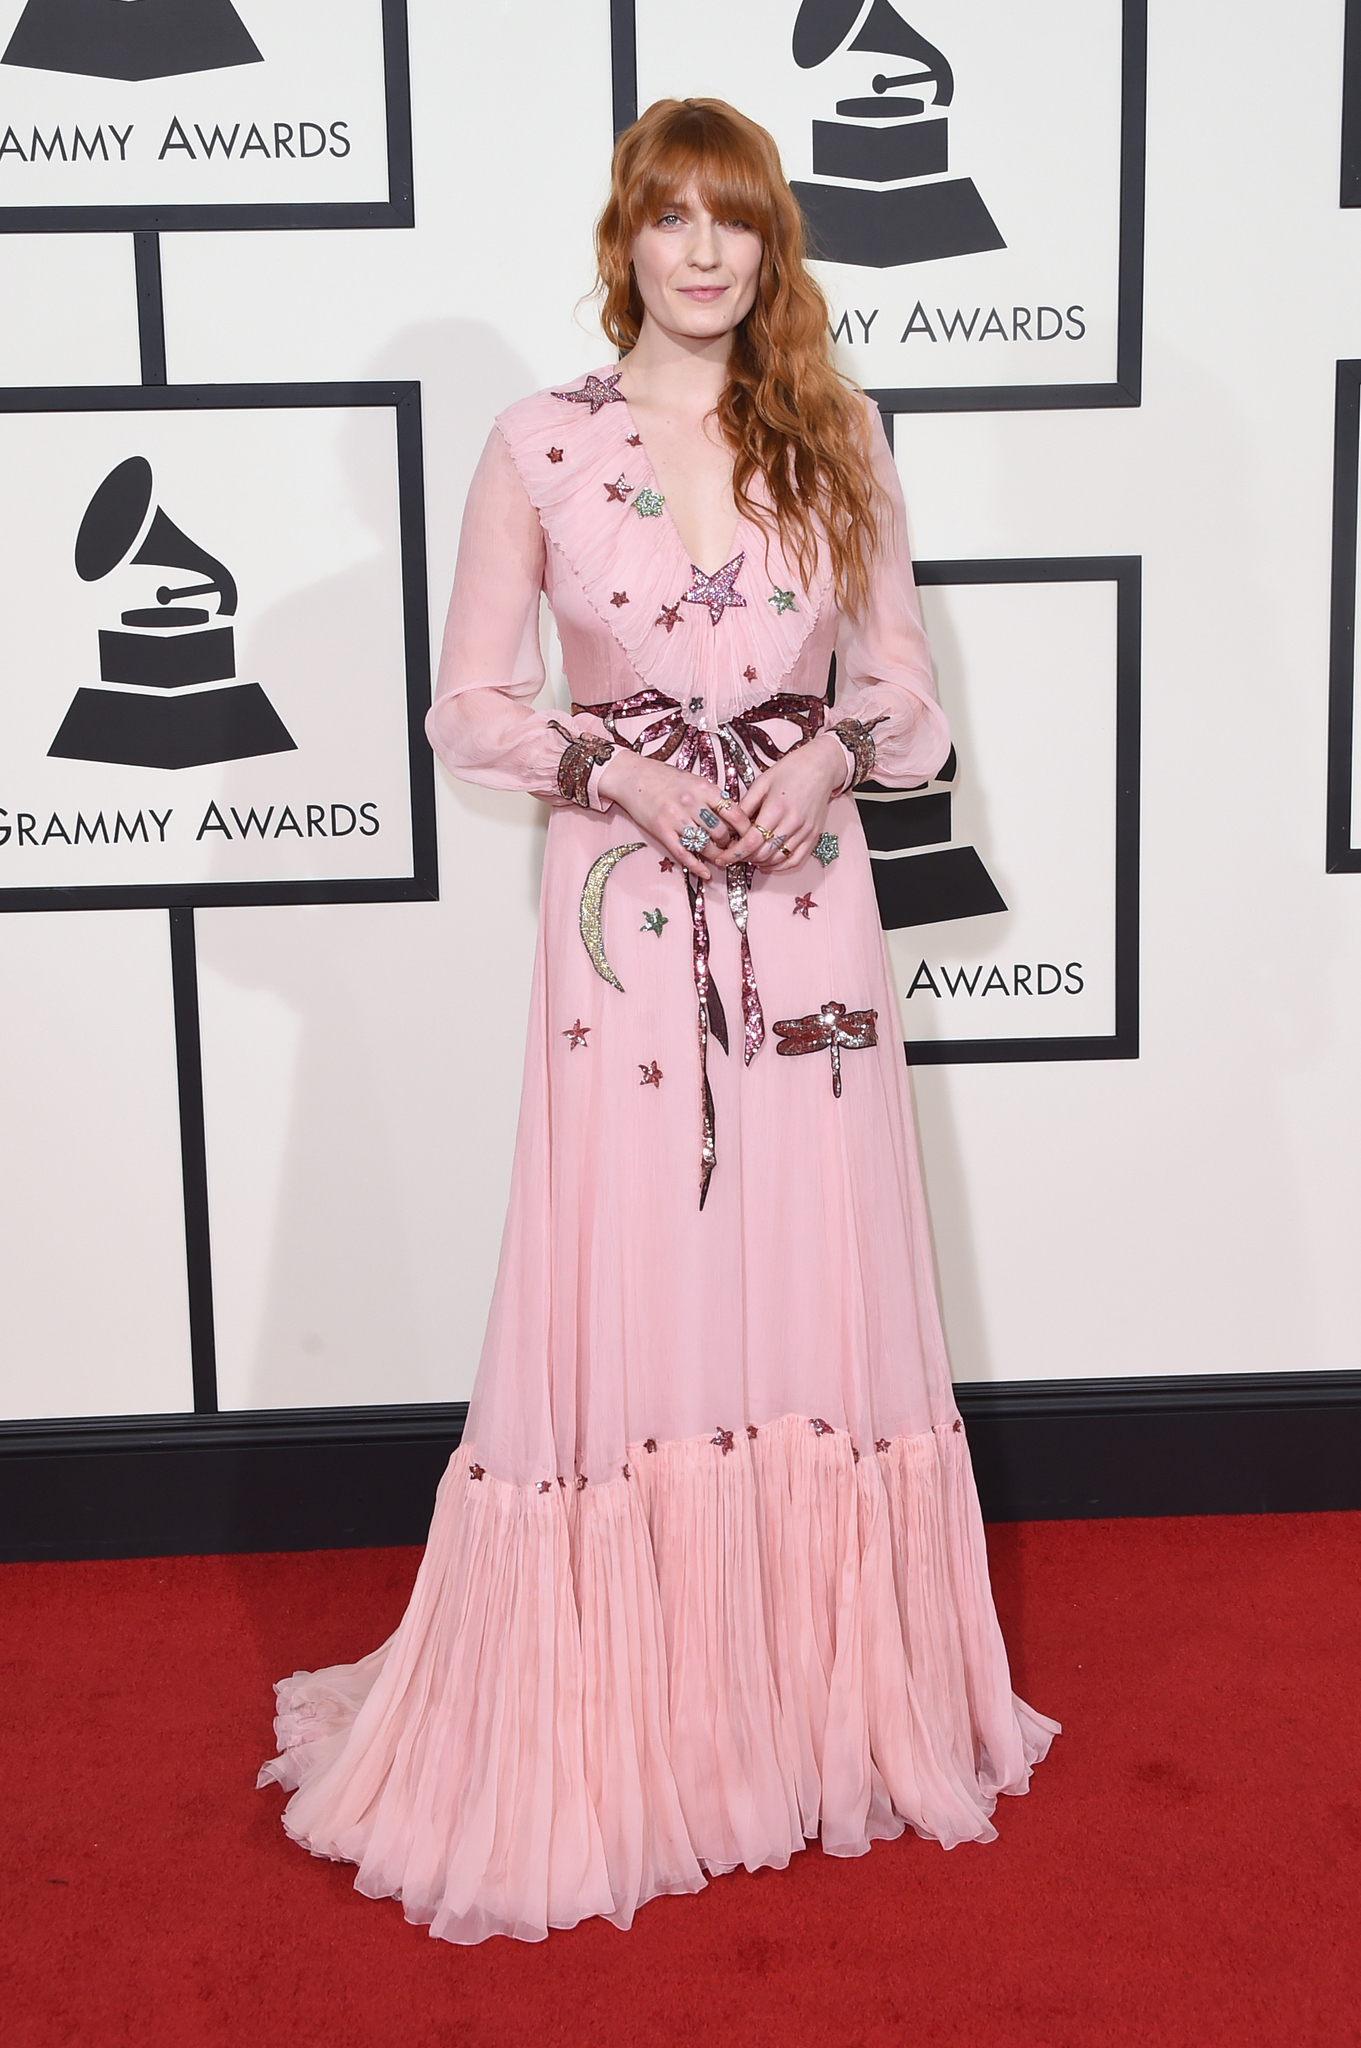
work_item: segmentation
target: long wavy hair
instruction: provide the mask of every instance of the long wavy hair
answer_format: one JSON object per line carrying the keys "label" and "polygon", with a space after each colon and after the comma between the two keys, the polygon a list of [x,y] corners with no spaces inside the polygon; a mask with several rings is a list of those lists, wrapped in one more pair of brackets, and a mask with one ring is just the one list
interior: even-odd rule
{"label": "long wavy hair", "polygon": [[619,137],[614,150],[610,194],[596,227],[596,245],[602,326],[621,352],[633,348],[641,330],[644,310],[631,263],[631,249],[641,227],[691,187],[715,218],[743,220],[761,235],[763,251],[755,302],[734,332],[728,378],[715,410],[719,427],[733,454],[733,489],[738,508],[770,536],[769,512],[751,493],[756,477],[763,479],[781,546],[807,586],[814,575],[821,528],[830,554],[838,603],[853,614],[864,604],[882,509],[871,469],[869,425],[864,398],[832,365],[827,302],[806,267],[804,223],[771,135],[722,100],[700,98],[658,101]]}

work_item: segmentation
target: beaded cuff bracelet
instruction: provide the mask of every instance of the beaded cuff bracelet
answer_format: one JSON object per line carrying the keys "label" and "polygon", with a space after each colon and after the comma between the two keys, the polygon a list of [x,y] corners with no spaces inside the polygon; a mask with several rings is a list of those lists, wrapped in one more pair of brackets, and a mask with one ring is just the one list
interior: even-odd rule
{"label": "beaded cuff bracelet", "polygon": [[875,767],[876,749],[872,734],[874,728],[886,720],[886,713],[866,724],[852,717],[843,718],[829,729],[854,760],[854,769],[846,789],[854,789],[870,779]]}
{"label": "beaded cuff bracelet", "polygon": [[615,749],[613,743],[602,734],[573,734],[551,718],[548,724],[568,742],[559,760],[557,772],[558,787],[563,798],[583,808],[590,808],[589,782],[592,772],[611,758]]}

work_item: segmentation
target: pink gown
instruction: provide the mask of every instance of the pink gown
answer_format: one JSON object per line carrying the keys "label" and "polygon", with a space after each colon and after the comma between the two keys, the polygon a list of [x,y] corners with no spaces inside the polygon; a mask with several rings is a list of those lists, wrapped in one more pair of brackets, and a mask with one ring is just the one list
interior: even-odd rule
{"label": "pink gown", "polygon": [[[836,652],[835,718],[876,719],[877,782],[920,784],[948,753],[912,578],[898,477],[875,413],[873,463],[892,517],[862,616],[839,615],[824,560],[809,588],[753,521],[738,522],[732,576],[700,579],[671,521],[626,405],[605,370],[584,384],[518,402],[497,421],[469,494],[430,739],[454,773],[493,788],[528,790],[552,804],[520,1119],[499,1273],[464,1442],[445,1473],[411,1604],[391,1640],[357,1664],[288,1678],[277,1687],[279,1756],[260,1774],[292,1790],[284,1825],[312,1853],[355,1863],[361,1893],[400,1898],[408,1918],[457,1943],[501,1933],[531,1940],[599,1914],[623,1928],[650,1896],[701,1889],[707,1873],[783,1864],[815,1834],[830,1854],[857,1855],[908,1827],[945,1845],[992,1839],[996,1796],[1022,1793],[1057,1727],[1014,1698],[989,1587],[981,1520],[943,1343],[902,1048],[864,837],[850,795],[833,799],[824,855],[730,891],[718,873],[692,907],[683,871],[588,782],[586,808],[558,789],[564,734],[614,734],[737,785],[817,721]],[[542,686],[539,592],[550,600],[576,705],[554,724],[532,705]]]}

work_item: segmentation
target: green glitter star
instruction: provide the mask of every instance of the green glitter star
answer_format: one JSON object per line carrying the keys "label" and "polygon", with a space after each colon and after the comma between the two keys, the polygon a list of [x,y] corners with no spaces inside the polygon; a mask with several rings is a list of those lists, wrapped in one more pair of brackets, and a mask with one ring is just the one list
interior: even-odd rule
{"label": "green glitter star", "polygon": [[643,518],[659,516],[665,503],[664,497],[650,487],[644,487],[637,492],[633,499],[633,508],[638,515]]}
{"label": "green glitter star", "polygon": [[773,605],[779,615],[787,611],[797,611],[797,606],[795,602],[795,595],[793,591],[776,588],[767,601]]}
{"label": "green glitter star", "polygon": [[836,834],[824,831],[814,849],[814,856],[825,868],[839,857],[839,840]]}
{"label": "green glitter star", "polygon": [[659,907],[644,912],[643,923],[640,929],[650,931],[659,937],[665,925],[669,920]]}

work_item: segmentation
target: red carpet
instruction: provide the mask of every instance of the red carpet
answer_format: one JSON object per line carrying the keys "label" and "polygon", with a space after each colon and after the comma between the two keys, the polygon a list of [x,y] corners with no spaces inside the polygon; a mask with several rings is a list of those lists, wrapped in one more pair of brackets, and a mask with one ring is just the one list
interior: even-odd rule
{"label": "red carpet", "polygon": [[5,1628],[3,1947],[0,2023],[8,2048],[313,2048],[521,2048],[663,2048],[915,2044],[930,2048],[1219,2048],[1336,2048],[1361,2041],[1361,1789],[1357,1785],[1361,1515],[1034,1524],[990,1530],[997,1593],[1020,1692],[1067,1725],[1027,1799],[1002,1802],[999,1842],[945,1853],[910,1836],[848,1863],[809,1848],[787,1872],[725,1877],[700,1896],[649,1903],[628,1936],[596,1922],[533,1947],[502,1941],[456,1950],[405,1924],[396,1905],[359,1899],[346,1869],[308,1859],[278,1827],[279,1794],[250,1789],[268,1742],[268,1681],[295,1666],[324,1664],[375,1646],[399,1616],[417,1555],[386,1551],[0,1568]]}

